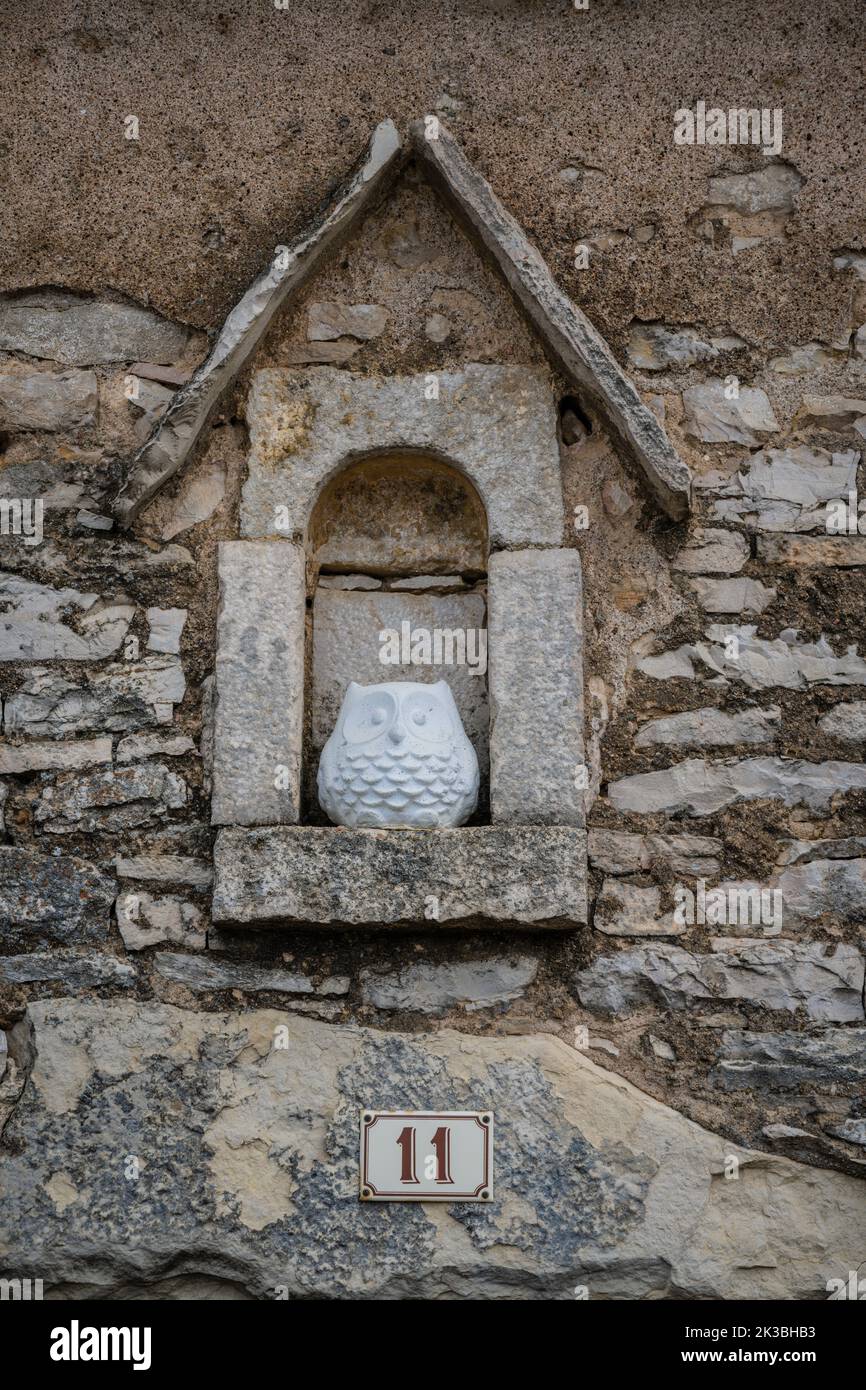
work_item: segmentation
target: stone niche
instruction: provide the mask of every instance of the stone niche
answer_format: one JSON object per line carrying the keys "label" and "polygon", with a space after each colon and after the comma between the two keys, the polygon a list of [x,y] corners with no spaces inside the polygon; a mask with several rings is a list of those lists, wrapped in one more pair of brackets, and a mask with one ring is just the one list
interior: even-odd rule
{"label": "stone niche", "polygon": [[[458,373],[411,377],[361,377],[331,368],[261,370],[254,375],[247,407],[251,452],[241,511],[241,539],[221,544],[212,820],[218,827],[213,920],[248,925],[572,926],[585,921],[585,830],[580,776],[583,759],[581,574],[578,553],[563,547],[563,511],[555,411],[548,375],[541,369],[473,365]],[[362,830],[331,826],[317,804],[314,776],[348,682],[433,681],[448,681],[481,767],[482,795],[470,825],[449,830]],[[425,642],[439,632],[439,663],[425,661]]]}
{"label": "stone niche", "polygon": [[[433,457],[396,451],[349,464],[326,485],[313,510],[307,538],[307,586],[312,598],[312,647],[308,651],[310,727],[305,732],[303,802],[315,819],[315,774],[322,748],[333,730],[346,688],[352,679],[365,686],[393,679],[449,683],[467,734],[475,747],[482,779],[480,811],[482,819],[488,806],[487,575],[487,528],[484,507],[471,482],[448,464]],[[438,632],[442,663],[402,662],[404,656],[435,656],[431,636]],[[382,661],[400,655],[401,663]]]}

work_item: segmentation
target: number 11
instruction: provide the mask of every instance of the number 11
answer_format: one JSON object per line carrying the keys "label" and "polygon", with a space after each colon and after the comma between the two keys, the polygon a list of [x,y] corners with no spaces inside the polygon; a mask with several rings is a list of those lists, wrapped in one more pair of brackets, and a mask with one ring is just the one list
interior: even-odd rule
{"label": "number 11", "polygon": [[[441,1126],[435,1131],[431,1141],[436,1157],[436,1184],[451,1184],[453,1181],[450,1168],[451,1154],[450,1129]],[[402,1159],[401,1174],[401,1184],[419,1184],[416,1169],[416,1129],[408,1125],[401,1132],[396,1141],[401,1150]]]}

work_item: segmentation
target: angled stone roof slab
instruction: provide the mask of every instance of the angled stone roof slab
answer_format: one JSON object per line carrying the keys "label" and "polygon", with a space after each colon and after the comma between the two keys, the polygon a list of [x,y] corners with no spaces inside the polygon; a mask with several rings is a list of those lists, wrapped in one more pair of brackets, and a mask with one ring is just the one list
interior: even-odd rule
{"label": "angled stone roof slab", "polygon": [[[676,520],[689,512],[691,471],[675,452],[657,418],[650,411],[600,335],[580,309],[559,288],[542,256],[526,237],[516,220],[505,208],[481,174],[476,171],[441,122],[431,126],[429,120],[412,123],[412,146],[429,178],[471,234],[491,256],[542,341],[565,374],[590,397],[602,419],[635,460],[660,504]],[[438,131],[436,139],[428,138],[429,129]]]}
{"label": "angled stone roof slab", "polygon": [[273,262],[253,282],[226,319],[212,352],[188,383],[174,397],[153,433],[134,457],[112,507],[120,524],[128,526],[162,486],[184,466],[221,394],[249,360],[277,312],[319,266],[325,254],[345,238],[397,172],[403,157],[400,136],[390,119],[376,127],[364,157],[345,185],[335,194],[321,220],[288,245],[277,249]]}
{"label": "angled stone roof slab", "polygon": [[[546,263],[440,121],[432,125],[429,119],[412,125],[412,146],[428,179],[496,265],[549,353],[569,381],[585,394],[605,424],[638,465],[660,505],[675,520],[690,510],[691,473],[596,329],[556,283]],[[392,181],[406,156],[394,123],[386,120],[375,129],[363,160],[316,225],[279,250],[269,268],[258,276],[226,319],[212,352],[188,383],[175,396],[154,431],[130,463],[112,507],[120,524],[129,526],[158,490],[185,465],[222,393],[250,359],[278,310],[320,265],[326,253],[344,239]]]}

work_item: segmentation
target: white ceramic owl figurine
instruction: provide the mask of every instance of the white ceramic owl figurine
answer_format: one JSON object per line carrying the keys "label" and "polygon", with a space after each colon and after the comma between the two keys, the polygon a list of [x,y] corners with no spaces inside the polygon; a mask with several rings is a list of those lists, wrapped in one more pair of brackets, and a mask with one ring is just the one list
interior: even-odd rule
{"label": "white ceramic owl figurine", "polygon": [[463,824],[476,808],[480,774],[475,750],[466,735],[449,685],[443,680],[436,683],[394,682],[365,686],[349,683],[335,728],[323,750],[318,771],[319,803],[332,822],[341,825],[366,828],[444,828]]}

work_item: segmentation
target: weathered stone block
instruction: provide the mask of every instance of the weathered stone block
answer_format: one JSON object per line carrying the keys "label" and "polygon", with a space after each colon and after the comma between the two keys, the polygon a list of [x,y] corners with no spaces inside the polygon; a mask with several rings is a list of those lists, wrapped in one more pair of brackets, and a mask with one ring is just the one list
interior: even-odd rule
{"label": "weathered stone block", "polygon": [[219,554],[220,603],[217,632],[216,689],[212,814],[213,824],[277,824],[295,822],[299,818],[303,712],[305,596],[304,553],[300,547],[284,542],[257,544],[242,541],[221,543]]}
{"label": "weathered stone block", "polygon": [[733,520],[757,530],[800,532],[826,529],[827,501],[848,497],[850,491],[855,490],[859,453],[855,450],[832,453],[803,445],[789,449],[765,449],[751,456],[746,467],[732,480],[713,488],[713,492],[720,499],[714,502],[713,514],[717,520]]}
{"label": "weathered stone block", "polygon": [[679,936],[685,929],[684,925],[675,922],[671,910],[663,914],[661,906],[661,890],[655,886],[644,886],[614,879],[606,879],[597,900],[593,920],[594,929],[608,935],[628,937],[639,936]]}
{"label": "weathered stone block", "polygon": [[635,739],[635,748],[643,748],[658,745],[674,747],[717,747],[773,743],[778,735],[781,727],[781,709],[774,705],[766,709],[750,708],[729,713],[714,707],[679,713],[652,720],[642,725]]}
{"label": "weathered stone block", "polygon": [[413,963],[401,970],[392,972],[365,971],[362,976],[362,992],[364,1001],[381,1010],[402,1010],[433,1014],[460,1007],[470,1012],[517,1000],[537,975],[538,961],[526,956],[516,958],[494,957],[484,960],[460,961],[449,964]]}
{"label": "weathered stone block", "polygon": [[591,865],[610,874],[636,873],[650,869],[656,859],[664,862],[676,873],[696,877],[713,878],[719,873],[722,842],[716,838],[692,835],[646,834],[591,828],[588,835],[588,852]]}
{"label": "weathered stone block", "polygon": [[205,456],[198,465],[190,468],[176,492],[160,494],[148,509],[144,521],[147,528],[156,531],[163,541],[168,541],[208,519],[222,502],[226,492],[227,472],[225,464],[218,460],[210,460]]}
{"label": "weathered stone block", "polygon": [[866,537],[859,535],[838,536],[834,535],[810,536],[782,533],[758,537],[757,558],[767,564],[814,567],[819,566],[844,567],[858,567],[866,565]]}
{"label": "weathered stone block", "polygon": [[126,988],[132,987],[136,983],[137,972],[131,964],[103,951],[70,948],[31,952],[20,955],[0,956],[0,981],[10,984],[57,982],[72,990],[94,988],[105,985]]}
{"label": "weathered stone block", "polygon": [[213,866],[205,860],[182,856],[165,854],[121,857],[114,863],[118,877],[137,881],[186,887],[202,890],[210,889],[213,881]]}
{"label": "weathered stone block", "polygon": [[782,895],[786,928],[804,923],[812,923],[825,916],[844,923],[861,924],[866,916],[866,856],[838,858],[816,858],[804,863],[790,865],[782,870],[775,883]]}
{"label": "weathered stone block", "polygon": [[198,956],[161,952],[155,958],[156,968],[162,976],[195,991],[237,989],[252,992],[272,991],[279,993],[327,996],[341,996],[347,994],[350,986],[348,977],[328,977],[318,984],[308,977],[283,970],[262,967],[251,963],[214,959],[208,955]]}
{"label": "weathered stone block", "polygon": [[732,574],[742,569],[749,559],[749,546],[747,540],[738,532],[718,528],[696,527],[687,544],[678,554],[673,563],[673,569],[691,574]]}
{"label": "weathered stone block", "polygon": [[112,758],[112,742],[109,737],[68,742],[58,741],[31,741],[17,746],[8,744],[0,745],[0,773],[16,775],[28,772],[50,770],[68,771],[100,763],[110,762]]}
{"label": "weathered stone block", "polygon": [[189,331],[141,306],[90,299],[70,293],[48,290],[0,296],[0,349],[77,366],[133,361],[140,357],[156,363],[172,363],[181,355],[188,341]]}
{"label": "weathered stone block", "polygon": [[[838,657],[826,636],[822,635],[816,642],[800,641],[798,629],[784,629],[777,639],[757,638],[755,625],[711,624],[707,630],[707,640],[684,646],[661,655],[642,658],[636,665],[641,672],[657,679],[668,679],[681,676],[695,677],[694,662],[700,662],[711,672],[732,681],[739,681],[752,689],[770,689],[776,686],[800,690],[814,683],[837,685],[860,684],[866,682],[866,662],[853,646]],[[735,639],[735,656],[729,649],[730,639]]]}
{"label": "weathered stone block", "polygon": [[775,600],[778,591],[757,581],[744,577],[726,579],[695,578],[689,582],[704,609],[711,613],[742,614],[760,614]]}
{"label": "weathered stone block", "polygon": [[698,816],[710,814],[736,802],[766,798],[780,801],[787,806],[804,805],[816,810],[826,808],[836,796],[851,790],[866,788],[866,765],[839,761],[813,763],[802,760],[766,757],[714,764],[698,759],[690,759],[664,770],[626,777],[610,784],[608,792],[611,803],[617,810],[644,813],[664,811],[670,814],[683,811]]}
{"label": "weathered stone block", "polygon": [[803,177],[793,165],[780,161],[768,164],[761,168],[743,173],[713,176],[708,179],[707,202],[713,206],[728,206],[745,216],[752,216],[769,211],[789,212],[793,210],[797,194],[804,181]]}
{"label": "weathered stone block", "polygon": [[695,649],[687,645],[682,647],[658,654],[650,654],[636,661],[636,669],[641,673],[653,679],[665,680],[676,679],[695,679],[696,673],[692,658]]}
{"label": "weathered stone block", "polygon": [[325,366],[301,371],[271,368],[256,372],[246,409],[252,447],[242,503],[241,524],[244,536],[302,538],[314,502],[323,484],[350,458],[385,450],[430,451],[456,464],[475,486],[487,508],[491,546],[560,545],[564,529],[559,455],[553,399],[547,373],[536,368],[474,365],[461,372],[437,373],[439,398],[429,399],[427,377],[363,377]]}
{"label": "weathered stone block", "polygon": [[[351,591],[355,590],[366,591],[380,590],[383,586],[383,580],[368,575],[354,574],[319,574],[317,589],[324,590]],[[392,587],[398,587],[395,583]]]}
{"label": "weathered stone block", "polygon": [[822,429],[842,431],[847,429],[866,416],[866,399],[860,399],[839,395],[820,396],[816,395],[805,395],[796,422]]}
{"label": "weathered stone block", "polygon": [[190,949],[204,949],[206,945],[206,922],[198,906],[173,895],[154,896],[144,892],[123,892],[118,897],[116,907],[118,925],[127,950],[141,950],[158,943],[167,942],[183,945]]}
{"label": "weathered stone block", "polygon": [[406,924],[465,926],[511,923],[567,927],[585,921],[585,833],[570,827],[466,827],[439,831],[369,830],[288,826],[256,830],[224,830],[218,835],[215,850],[215,882],[212,912],[214,922],[259,923],[299,922],[312,924],[396,926]]}
{"label": "weathered stone block", "polygon": [[732,442],[755,447],[766,434],[778,431],[780,427],[766,393],[761,389],[741,387],[737,397],[728,399],[724,383],[720,379],[687,388],[683,393],[687,432],[706,442]]}
{"label": "weathered stone block", "polygon": [[0,845],[0,939],[5,950],[43,940],[63,942],[104,940],[109,934],[110,911],[114,896],[114,882],[94,866],[76,858],[60,855],[47,855],[25,847]]}
{"label": "weathered stone block", "polygon": [[575,550],[524,550],[491,555],[489,574],[489,685],[491,712],[491,812],[494,823],[582,825],[584,821],[582,779],[578,772],[583,766],[583,625],[580,557]]}
{"label": "weathered stone block", "polygon": [[648,1004],[676,1010],[687,1008],[694,999],[743,1000],[770,1009],[794,1012],[800,1007],[816,1022],[857,1022],[863,1020],[864,957],[853,947],[842,943],[832,953],[820,943],[777,943],[747,942],[711,954],[695,955],[676,945],[661,944],[637,947],[615,955],[599,957],[587,968],[576,973],[578,996],[587,1008],[606,1013],[621,1013]]}
{"label": "weathered stone block", "polygon": [[6,733],[21,733],[29,737],[55,738],[95,729],[115,732],[171,722],[174,706],[183,699],[186,685],[181,662],[171,657],[150,656],[137,663],[120,663],[83,673],[76,683],[46,668],[33,668],[27,672],[21,688],[6,699],[4,715]]}
{"label": "weathered stone block", "polygon": [[812,341],[804,344],[788,345],[783,356],[772,358],[769,363],[770,371],[789,376],[806,376],[819,373],[838,364],[840,359],[844,359],[844,350],[836,340],[829,348],[820,342]]}
{"label": "weathered stone block", "polygon": [[[99,600],[95,593],[86,594],[70,589],[55,589],[23,579],[16,575],[0,572],[0,603],[5,609],[0,615],[0,661],[57,659],[98,660],[111,655],[120,647],[135,611],[133,605]],[[69,613],[74,614],[76,628],[72,627],[67,619]]]}
{"label": "weathered stone block", "polygon": [[388,315],[385,309],[375,304],[353,304],[349,305],[330,302],[320,302],[309,305],[307,337],[312,341],[332,341],[345,336],[367,341],[379,337],[385,329]]}
{"label": "weathered stone block", "polygon": [[847,1119],[836,1124],[825,1124],[823,1127],[827,1133],[848,1143],[862,1147],[866,1147],[866,1118]]}
{"label": "weathered stone block", "polygon": [[149,629],[147,647],[148,651],[172,654],[179,654],[181,636],[187,617],[187,610],[176,608],[163,609],[154,607],[147,609],[146,613]]}
{"label": "weathered stone block", "polygon": [[119,741],[115,755],[119,764],[145,760],[150,758],[179,757],[196,752],[195,744],[188,735],[178,734],[133,734]]}
{"label": "weathered stone block", "polygon": [[34,820],[42,830],[52,834],[119,832],[153,824],[167,817],[169,810],[179,809],[187,803],[188,791],[185,781],[162,764],[144,763],[62,781],[45,788],[34,809]]}
{"label": "weathered stone block", "polygon": [[830,1089],[836,1084],[866,1083],[866,1028],[828,1028],[812,1033],[791,1031],[771,1032],[753,1032],[745,1030],[727,1030],[722,1035],[718,1056],[718,1066],[712,1076],[727,1089],[753,1087],[757,1089],[788,1090],[804,1085]]}
{"label": "weathered stone block", "polygon": [[93,372],[72,369],[63,371],[33,370],[11,360],[0,367],[0,426],[17,431],[46,431],[73,430],[93,423],[97,405],[97,380]]}
{"label": "weathered stone block", "polygon": [[631,364],[643,371],[660,371],[688,367],[700,362],[718,358],[720,353],[739,350],[746,346],[743,340],[735,336],[703,336],[689,326],[669,326],[665,324],[635,321],[630,327],[628,353]]}
{"label": "weathered stone block", "polygon": [[819,730],[826,735],[844,742],[866,743],[866,701],[855,701],[838,704],[819,719]]}

